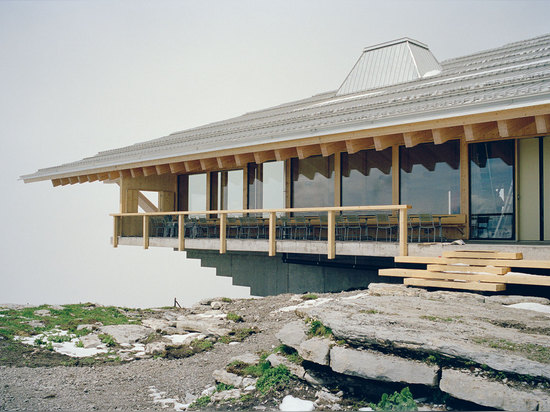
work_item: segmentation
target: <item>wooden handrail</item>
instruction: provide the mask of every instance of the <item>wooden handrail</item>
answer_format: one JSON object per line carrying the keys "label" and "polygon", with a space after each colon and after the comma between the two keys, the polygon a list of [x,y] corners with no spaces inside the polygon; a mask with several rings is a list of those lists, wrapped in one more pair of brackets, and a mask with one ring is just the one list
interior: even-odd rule
{"label": "wooden handrail", "polygon": [[220,254],[226,253],[227,247],[226,229],[227,225],[227,215],[232,214],[242,215],[249,214],[269,214],[269,246],[268,250],[269,256],[276,256],[276,223],[277,213],[283,213],[326,212],[328,217],[327,238],[327,259],[334,259],[336,253],[335,212],[354,211],[398,211],[399,217],[399,255],[408,256],[407,229],[407,210],[412,207],[408,205],[378,205],[376,206],[350,206],[328,207],[287,208],[275,209],[259,209],[225,210],[183,211],[154,212],[142,213],[113,213],[109,215],[115,219],[113,244],[116,248],[118,244],[118,234],[121,222],[116,221],[122,217],[139,216],[143,218],[143,244],[146,250],[149,246],[149,217],[154,216],[178,216],[178,249],[183,251],[185,246],[184,235],[184,216],[197,215],[220,215],[219,225],[220,229]]}

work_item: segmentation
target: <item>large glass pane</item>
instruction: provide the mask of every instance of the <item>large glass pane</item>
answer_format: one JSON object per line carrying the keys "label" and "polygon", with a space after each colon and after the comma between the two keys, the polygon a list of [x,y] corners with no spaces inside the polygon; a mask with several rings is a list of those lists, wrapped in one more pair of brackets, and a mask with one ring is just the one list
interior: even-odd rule
{"label": "large glass pane", "polygon": [[263,188],[262,192],[263,209],[279,209],[284,208],[285,203],[284,182],[284,161],[277,161],[274,162],[263,163]]}
{"label": "large glass pane", "polygon": [[292,206],[296,208],[301,207],[334,206],[334,154],[328,157],[316,156],[304,159],[293,158],[291,161],[292,171]]}
{"label": "large glass pane", "polygon": [[261,176],[262,166],[254,163],[248,163],[248,176],[247,180],[248,184],[248,209],[261,209],[263,204],[262,199],[262,181]]}
{"label": "large glass pane", "polygon": [[392,149],[390,148],[381,151],[367,150],[352,154],[342,153],[342,206],[369,205],[388,205],[392,204]]}
{"label": "large glass pane", "polygon": [[198,174],[190,175],[189,178],[188,203],[189,211],[199,211],[206,210],[206,174]]}
{"label": "large glass pane", "polygon": [[493,142],[473,144],[469,145],[470,163],[470,237],[474,239],[514,239],[514,170],[515,156],[514,141]]}
{"label": "large glass pane", "polygon": [[223,175],[221,189],[223,194],[222,199],[223,199],[222,208],[224,210],[239,210],[243,209],[243,170],[234,170],[226,172],[221,172]]}
{"label": "large glass pane", "polygon": [[455,140],[438,145],[431,143],[421,144],[411,148],[400,147],[400,203],[413,206],[409,213],[418,214],[422,213],[439,214],[457,214],[460,210],[460,154],[459,142]]}

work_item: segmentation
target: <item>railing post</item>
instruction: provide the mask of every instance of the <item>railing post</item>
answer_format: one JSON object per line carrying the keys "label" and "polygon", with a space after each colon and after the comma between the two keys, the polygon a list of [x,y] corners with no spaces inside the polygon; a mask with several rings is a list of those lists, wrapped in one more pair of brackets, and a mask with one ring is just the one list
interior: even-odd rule
{"label": "railing post", "polygon": [[117,249],[118,245],[119,221],[120,217],[118,216],[114,216],[113,241],[113,247]]}
{"label": "railing post", "polygon": [[219,230],[220,238],[220,254],[225,254],[227,249],[226,232],[227,215],[226,213],[222,213],[221,215],[220,213],[220,226]]}
{"label": "railing post", "polygon": [[185,247],[185,241],[184,237],[185,233],[185,224],[184,215],[179,214],[178,219],[178,249],[179,251],[183,251]]}
{"label": "railing post", "polygon": [[335,212],[331,210],[332,211],[328,211],[328,217],[327,240],[328,246],[327,259],[335,259]]}
{"label": "railing post", "polygon": [[270,212],[269,215],[269,256],[275,256],[276,254],[276,212]]}
{"label": "railing post", "polygon": [[144,249],[148,249],[149,247],[149,220],[147,215],[144,215],[143,218],[143,243]]}
{"label": "railing post", "polygon": [[401,256],[408,256],[408,247],[407,224],[407,208],[399,209],[399,248]]}

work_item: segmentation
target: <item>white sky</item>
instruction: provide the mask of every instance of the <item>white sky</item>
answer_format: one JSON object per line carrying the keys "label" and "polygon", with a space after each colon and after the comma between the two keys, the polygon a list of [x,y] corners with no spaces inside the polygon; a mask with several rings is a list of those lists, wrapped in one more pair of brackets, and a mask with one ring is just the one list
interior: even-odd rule
{"label": "white sky", "polygon": [[65,303],[85,301],[141,307],[170,305],[175,297],[186,306],[206,296],[246,296],[249,289],[232,287],[229,279],[214,276],[214,270],[201,268],[198,261],[184,259],[186,254],[163,250],[120,247],[114,250],[109,244],[113,219],[107,215],[119,209],[117,186],[94,183],[53,188],[50,181],[25,185],[17,178],[41,168],[77,160],[104,150],[164,136],[170,133],[334,89],[342,83],[364,47],[406,36],[425,42],[440,61],[550,32],[550,1],[536,1],[259,1],[5,1],[0,1],[0,130],[1,240],[0,302],[33,303]]}

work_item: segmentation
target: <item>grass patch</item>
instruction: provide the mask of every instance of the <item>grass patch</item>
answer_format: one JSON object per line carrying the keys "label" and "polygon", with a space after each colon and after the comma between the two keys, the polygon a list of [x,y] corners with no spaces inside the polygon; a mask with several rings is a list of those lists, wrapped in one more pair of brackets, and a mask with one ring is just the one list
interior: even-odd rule
{"label": "grass patch", "polygon": [[213,348],[213,343],[208,340],[200,340],[194,339],[189,345],[177,346],[167,346],[164,352],[160,356],[167,359],[179,359],[189,357],[194,355],[194,354],[210,350]]}
{"label": "grass patch", "polygon": [[226,297],[222,297],[221,301],[224,303],[231,303],[234,301],[230,298]]}
{"label": "grass patch", "polygon": [[455,320],[454,318],[450,317],[441,317],[435,316],[423,315],[419,318],[435,322],[451,322]]}
{"label": "grass patch", "polygon": [[305,294],[301,296],[301,299],[305,301],[308,300],[314,300],[318,299],[318,296],[315,294],[308,293],[310,294]]}
{"label": "grass patch", "polygon": [[227,314],[227,319],[236,323],[239,322],[243,322],[243,317],[235,313],[231,312],[230,312],[228,313]]}
{"label": "grass patch", "polygon": [[503,339],[477,338],[473,338],[473,341],[478,344],[492,348],[518,353],[530,360],[548,364],[550,363],[550,347],[542,346],[537,344],[525,343],[516,343]]}
{"label": "grass patch", "polygon": [[360,310],[359,313],[366,314],[374,314],[383,313],[379,311],[374,309],[369,309],[367,310]]}
{"label": "grass patch", "polygon": [[118,345],[116,341],[111,335],[107,334],[99,334],[98,337],[102,343],[103,343],[108,347],[114,347],[118,346]]}
{"label": "grass patch", "polygon": [[333,334],[332,329],[322,324],[320,321],[316,320],[310,320],[310,327],[308,331],[308,336],[312,337],[315,336],[325,337],[329,338],[333,336]]}
{"label": "grass patch", "polygon": [[189,408],[194,409],[202,409],[206,407],[211,403],[211,399],[210,396],[202,396],[193,402],[189,407]]}
{"label": "grass patch", "polygon": [[219,338],[219,342],[227,344],[231,342],[241,342],[251,335],[259,332],[259,330],[256,326],[252,328],[247,328],[235,329],[230,332],[226,335]]}
{"label": "grass patch", "polygon": [[216,391],[219,392],[235,389],[234,385],[228,385],[224,383],[218,383],[216,386]]}
{"label": "grass patch", "polygon": [[289,384],[291,377],[290,372],[287,367],[281,364],[274,368],[270,368],[264,371],[264,372],[258,379],[256,385],[257,390],[264,396],[270,393],[275,392],[281,391],[287,388]]}
{"label": "grass patch", "polygon": [[418,409],[417,405],[408,387],[406,387],[400,392],[395,392],[391,395],[384,393],[381,398],[378,404],[371,404],[371,408],[372,408],[376,411],[417,411]]}
{"label": "grass patch", "polygon": [[301,365],[303,361],[303,359],[294,348],[288,346],[283,344],[279,346],[274,349],[273,353],[279,353],[283,355],[289,360],[294,363],[297,364]]}

